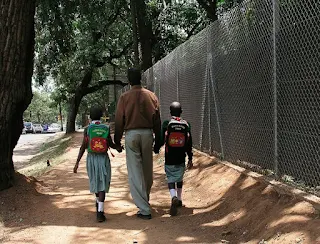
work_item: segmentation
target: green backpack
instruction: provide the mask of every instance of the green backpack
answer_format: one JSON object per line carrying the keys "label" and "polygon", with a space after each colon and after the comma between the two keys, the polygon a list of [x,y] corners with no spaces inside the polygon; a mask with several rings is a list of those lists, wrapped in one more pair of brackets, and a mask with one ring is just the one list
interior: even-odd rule
{"label": "green backpack", "polygon": [[109,147],[107,139],[110,134],[110,131],[109,126],[102,124],[93,124],[89,125],[87,133],[88,137],[88,152],[93,153],[105,153],[108,151]]}

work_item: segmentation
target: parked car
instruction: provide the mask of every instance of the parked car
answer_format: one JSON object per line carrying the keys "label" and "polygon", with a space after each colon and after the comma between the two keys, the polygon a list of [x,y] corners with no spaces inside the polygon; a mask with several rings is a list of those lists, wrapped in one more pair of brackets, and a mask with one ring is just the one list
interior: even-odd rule
{"label": "parked car", "polygon": [[60,125],[53,123],[55,124],[51,124],[48,128],[47,132],[50,133],[54,133],[62,131],[61,130],[61,129]]}
{"label": "parked car", "polygon": [[34,124],[34,129],[35,133],[43,133],[43,128],[41,124]]}
{"label": "parked car", "polygon": [[27,133],[35,133],[35,131],[34,126],[32,122],[25,122],[24,124],[26,132]]}
{"label": "parked car", "polygon": [[43,128],[43,132],[48,132],[49,125],[47,124],[43,124],[42,126]]}

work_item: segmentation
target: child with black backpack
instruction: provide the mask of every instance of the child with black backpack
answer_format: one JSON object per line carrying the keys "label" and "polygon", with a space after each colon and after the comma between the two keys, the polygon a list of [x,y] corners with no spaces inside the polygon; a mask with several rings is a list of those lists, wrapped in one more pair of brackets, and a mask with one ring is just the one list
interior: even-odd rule
{"label": "child with black backpack", "polygon": [[74,173],[76,173],[79,166],[79,163],[86,149],[87,149],[88,153],[87,155],[86,166],[89,179],[90,192],[95,193],[96,197],[95,203],[97,215],[97,222],[103,222],[107,219],[104,214],[104,209],[105,193],[109,192],[111,177],[111,169],[110,160],[108,155],[108,151],[110,147],[115,149],[119,152],[121,152],[122,148],[115,145],[110,135],[110,127],[107,125],[101,123],[101,118],[103,114],[102,108],[95,106],[90,108],[90,117],[92,121],[88,127],[84,131],[84,136],[83,140],[76,163],[74,167]]}
{"label": "child with black backpack", "polygon": [[[188,154],[188,163],[187,167],[190,168],[192,167],[192,159],[193,155],[192,150],[192,139],[190,127],[189,123],[181,118],[182,109],[179,102],[173,102],[170,106],[171,120],[164,121],[162,127],[162,137],[161,146],[165,144],[165,170],[168,182],[168,186],[172,200],[171,205],[170,211],[170,215],[173,216],[177,215],[177,208],[182,206],[182,196],[183,178],[185,170],[185,159]],[[159,152],[159,148],[155,148],[155,153]]]}

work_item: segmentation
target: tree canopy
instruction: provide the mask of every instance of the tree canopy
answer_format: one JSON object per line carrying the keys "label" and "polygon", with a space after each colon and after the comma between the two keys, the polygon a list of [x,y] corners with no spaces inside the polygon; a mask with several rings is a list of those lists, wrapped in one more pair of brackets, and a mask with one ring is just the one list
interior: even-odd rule
{"label": "tree canopy", "polygon": [[33,96],[31,103],[27,109],[24,113],[24,121],[29,121],[39,123],[50,123],[57,122],[57,120],[59,113],[57,105],[52,99],[48,93],[44,92],[34,91]]}
{"label": "tree canopy", "polygon": [[36,60],[34,77],[38,85],[43,85],[47,77],[51,77],[55,81],[56,99],[60,101],[67,101],[69,105],[68,126],[67,132],[74,132],[74,122],[83,97],[100,90],[107,85],[114,84],[125,85],[122,80],[116,79],[125,72],[126,66],[132,66],[137,62],[145,70],[164,57],[175,48],[207,26],[211,21],[215,20],[219,9],[228,8],[239,1],[223,0],[208,1],[200,0],[195,1],[185,0],[180,1],[156,0],[132,0],[128,2],[124,0],[94,0],[90,1],[74,0],[70,1],[60,0],[55,1],[45,0],[39,3],[36,15]]}

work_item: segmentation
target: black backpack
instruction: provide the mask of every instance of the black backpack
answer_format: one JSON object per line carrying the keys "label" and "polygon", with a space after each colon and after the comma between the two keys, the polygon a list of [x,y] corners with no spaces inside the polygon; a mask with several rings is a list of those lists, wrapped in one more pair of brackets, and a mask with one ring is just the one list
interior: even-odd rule
{"label": "black backpack", "polygon": [[183,120],[179,118],[172,118],[169,122],[167,127],[166,136],[166,148],[167,152],[173,150],[177,152],[179,151],[184,152],[186,151],[186,145],[187,147],[189,125],[188,125],[187,121]]}

